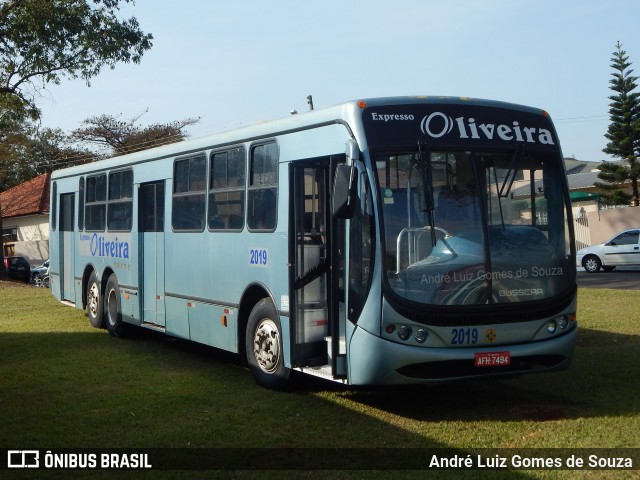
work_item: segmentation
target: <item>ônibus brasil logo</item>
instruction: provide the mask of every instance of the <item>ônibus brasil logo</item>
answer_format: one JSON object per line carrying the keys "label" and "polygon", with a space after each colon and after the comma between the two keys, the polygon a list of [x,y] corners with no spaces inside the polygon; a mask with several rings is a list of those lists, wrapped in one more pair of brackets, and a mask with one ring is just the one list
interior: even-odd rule
{"label": "\u00f4nibus brasil logo", "polygon": [[421,131],[426,135],[436,139],[451,133],[455,128],[460,139],[482,140],[499,140],[507,142],[513,141],[551,145],[555,144],[552,133],[547,129],[538,127],[522,126],[518,121],[514,121],[510,124],[483,123],[478,124],[474,118],[459,117],[455,119],[441,112],[434,112],[423,118],[420,124]]}

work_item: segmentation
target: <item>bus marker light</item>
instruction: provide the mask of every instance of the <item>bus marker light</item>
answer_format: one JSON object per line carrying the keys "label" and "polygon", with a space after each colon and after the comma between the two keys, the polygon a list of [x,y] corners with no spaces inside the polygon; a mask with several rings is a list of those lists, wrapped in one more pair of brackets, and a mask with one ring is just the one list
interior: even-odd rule
{"label": "bus marker light", "polygon": [[385,329],[386,333],[388,334],[392,334],[395,330],[395,326],[393,325],[388,325]]}
{"label": "bus marker light", "polygon": [[398,337],[402,340],[406,340],[410,337],[412,332],[411,328],[405,325],[402,325],[398,330]]}
{"label": "bus marker light", "polygon": [[227,327],[228,323],[227,324],[227,319],[226,315],[222,315],[221,319],[221,323],[223,327]]}
{"label": "bus marker light", "polygon": [[367,107],[367,106],[366,102],[362,101],[359,101],[357,104],[359,108],[363,109]]}

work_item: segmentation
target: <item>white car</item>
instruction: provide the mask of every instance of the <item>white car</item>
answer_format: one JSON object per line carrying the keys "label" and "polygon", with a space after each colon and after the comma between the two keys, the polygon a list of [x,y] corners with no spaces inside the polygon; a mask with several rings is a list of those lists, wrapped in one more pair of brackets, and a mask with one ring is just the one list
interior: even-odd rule
{"label": "white car", "polygon": [[623,231],[609,240],[601,244],[588,247],[578,250],[577,255],[577,266],[582,266],[588,272],[593,273],[598,272],[601,268],[606,271],[612,271],[618,266],[625,266],[640,265],[640,229],[636,228]]}

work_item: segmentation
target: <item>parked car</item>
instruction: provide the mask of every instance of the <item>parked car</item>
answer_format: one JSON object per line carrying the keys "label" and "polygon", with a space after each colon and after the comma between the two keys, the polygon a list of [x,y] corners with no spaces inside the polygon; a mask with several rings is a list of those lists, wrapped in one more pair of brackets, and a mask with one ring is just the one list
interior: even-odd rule
{"label": "parked car", "polygon": [[19,256],[10,256],[4,257],[6,271],[10,278],[17,279],[21,280],[28,283],[31,277],[30,269],[30,265],[27,260],[23,257]]}
{"label": "parked car", "polygon": [[598,272],[601,268],[606,271],[612,271],[618,266],[625,266],[640,265],[640,229],[636,228],[623,231],[609,240],[601,244],[588,247],[578,250],[577,255],[577,265],[584,267],[587,272],[593,273]]}
{"label": "parked car", "polygon": [[50,260],[46,260],[44,263],[38,266],[33,268],[31,271],[31,277],[32,281],[36,281],[39,277],[41,279],[49,275],[49,268]]}

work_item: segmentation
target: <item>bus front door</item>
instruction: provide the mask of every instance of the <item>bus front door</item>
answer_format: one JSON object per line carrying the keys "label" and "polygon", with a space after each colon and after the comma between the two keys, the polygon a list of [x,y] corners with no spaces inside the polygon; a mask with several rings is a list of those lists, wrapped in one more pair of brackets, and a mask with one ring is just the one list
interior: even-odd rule
{"label": "bus front door", "polygon": [[165,181],[142,184],[139,191],[139,257],[140,261],[139,276],[141,295],[142,323],[153,327],[164,328],[165,324],[164,287],[164,203]]}
{"label": "bus front door", "polygon": [[291,167],[290,213],[291,223],[290,263],[291,311],[292,367],[319,367],[330,365],[334,377],[342,377],[346,372],[341,373],[342,368],[336,369],[340,352],[340,338],[344,336],[344,297],[339,294],[341,269],[331,269],[332,257],[337,255],[335,246],[343,243],[337,237],[339,232],[333,230],[330,212],[330,184],[333,158],[294,162]]}

